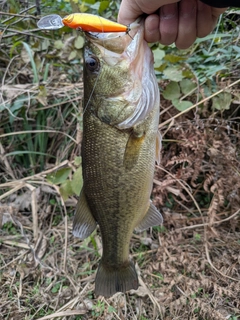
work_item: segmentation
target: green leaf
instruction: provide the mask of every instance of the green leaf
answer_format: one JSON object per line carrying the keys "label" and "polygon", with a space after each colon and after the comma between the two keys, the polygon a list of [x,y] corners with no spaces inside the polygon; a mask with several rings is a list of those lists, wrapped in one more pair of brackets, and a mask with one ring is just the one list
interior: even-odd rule
{"label": "green leaf", "polygon": [[60,285],[61,287],[60,283],[56,283],[58,284],[55,284],[51,290],[52,293],[57,293],[60,289]]}
{"label": "green leaf", "polygon": [[182,93],[185,95],[189,93],[194,89],[198,87],[196,85],[193,81],[189,79],[183,79],[179,84],[181,88]]}
{"label": "green leaf", "polygon": [[232,95],[228,92],[223,92],[212,98],[212,109],[215,109],[223,111],[225,110],[229,110],[232,100]]}
{"label": "green leaf", "polygon": [[155,70],[161,72],[162,73],[164,69],[168,66],[168,63],[166,62],[162,64],[158,67],[154,67]]}
{"label": "green leaf", "polygon": [[182,74],[184,78],[194,78],[194,74],[188,69],[186,69],[182,71]]}
{"label": "green leaf", "polygon": [[166,55],[164,59],[169,62],[173,64],[178,62],[180,61],[187,60],[185,59],[187,58],[183,57],[177,55],[170,54]]}
{"label": "green leaf", "polygon": [[82,167],[80,166],[75,172],[73,176],[73,178],[71,182],[71,186],[72,190],[74,193],[74,194],[79,195],[83,185],[82,171]]}
{"label": "green leaf", "polygon": [[48,174],[47,177],[47,181],[53,184],[60,184],[64,182],[68,177],[71,171],[71,168],[63,168],[53,173]]}
{"label": "green leaf", "polygon": [[37,96],[36,97],[36,98],[39,102],[45,106],[47,105],[47,90],[45,86],[44,85],[40,85],[39,88],[39,92]]}
{"label": "green leaf", "polygon": [[180,82],[183,78],[182,71],[177,68],[172,66],[173,67],[169,67],[164,70],[163,73],[165,75],[167,79],[178,82],[179,80]]}
{"label": "green leaf", "polygon": [[78,51],[75,50],[71,51],[70,55],[68,57],[68,61],[70,61],[76,58],[77,54],[77,52]]}
{"label": "green leaf", "polygon": [[109,2],[111,1],[101,1],[100,3],[99,10],[98,10],[100,14],[109,7]]}
{"label": "green leaf", "polygon": [[79,9],[81,13],[85,13],[88,9],[88,5],[87,7],[83,1],[80,5],[79,3]]}
{"label": "green leaf", "polygon": [[62,183],[59,189],[61,195],[64,201],[65,201],[70,197],[68,196],[72,196],[74,193],[72,189],[72,185],[70,180],[66,180],[66,181]]}
{"label": "green leaf", "polygon": [[33,56],[33,52],[28,44],[24,42],[22,42],[23,45],[29,56],[29,57],[31,64],[34,76],[33,81],[33,83],[39,82],[37,69]]}
{"label": "green leaf", "polygon": [[18,41],[14,43],[13,44],[9,52],[9,53],[11,60],[14,52],[14,50],[17,46],[22,45],[22,42],[20,41]]}
{"label": "green leaf", "polygon": [[78,167],[78,165],[79,167],[82,161],[81,157],[76,157],[74,160],[74,165]]}
{"label": "green leaf", "polygon": [[215,33],[211,34],[203,38],[200,38],[196,39],[195,44],[199,43],[204,42],[207,40],[213,39],[218,40],[219,40],[219,38],[233,37],[232,36],[232,34],[230,33],[224,33],[214,34]]}
{"label": "green leaf", "polygon": [[77,49],[82,49],[84,45],[84,38],[82,36],[78,36],[75,40],[74,43],[74,47]]}
{"label": "green leaf", "polygon": [[183,100],[183,101],[178,100],[180,99],[175,99],[173,100],[172,101],[172,102],[175,108],[180,111],[184,111],[191,107],[193,105],[192,102]]}
{"label": "green leaf", "polygon": [[162,65],[164,56],[165,56],[165,51],[160,49],[161,48],[156,48],[158,49],[153,50],[154,60],[154,68],[157,68]]}
{"label": "green leaf", "polygon": [[180,88],[177,82],[173,81],[171,81],[166,87],[162,94],[165,99],[170,100],[176,99],[180,97],[181,96],[180,89]]}
{"label": "green leaf", "polygon": [[53,158],[57,159],[56,158],[56,157],[46,153],[34,151],[25,151],[19,150],[21,151],[13,151],[4,155],[6,156],[4,157],[16,155],[21,156],[25,154],[29,154],[42,155],[47,156]]}
{"label": "green leaf", "polygon": [[64,47],[64,43],[60,40],[56,40],[54,43],[54,48],[60,50]]}

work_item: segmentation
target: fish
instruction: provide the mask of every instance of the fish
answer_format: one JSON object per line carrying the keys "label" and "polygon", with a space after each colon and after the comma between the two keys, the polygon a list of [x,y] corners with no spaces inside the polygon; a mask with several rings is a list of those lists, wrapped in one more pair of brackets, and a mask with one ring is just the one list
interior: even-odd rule
{"label": "fish", "polygon": [[158,131],[159,117],[159,90],[153,66],[153,54],[144,39],[144,32],[143,21],[138,21],[137,26],[131,32],[130,36],[125,33],[86,33],[84,51],[84,72],[83,127],[82,154],[83,185],[76,208],[73,223],[73,235],[82,239],[88,238],[99,224],[102,241],[103,252],[95,278],[95,294],[108,297],[118,292],[125,292],[139,287],[138,277],[134,263],[129,256],[130,241],[134,230],[141,231],[153,226],[162,224],[163,220],[162,216],[150,200],[155,163],[160,161],[161,136]]}

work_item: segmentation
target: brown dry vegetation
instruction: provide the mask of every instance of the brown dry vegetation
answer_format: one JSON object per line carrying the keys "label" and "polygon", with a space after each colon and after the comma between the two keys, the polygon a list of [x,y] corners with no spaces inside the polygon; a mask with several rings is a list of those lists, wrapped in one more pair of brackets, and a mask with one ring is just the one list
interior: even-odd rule
{"label": "brown dry vegetation", "polygon": [[[12,181],[0,187],[6,192],[0,208],[1,223],[9,219],[13,221],[12,226],[1,231],[1,300],[0,309],[4,319],[54,319],[57,315],[59,319],[225,319],[239,315],[240,305],[240,258],[239,254],[240,242],[239,200],[240,180],[239,173],[240,169],[239,152],[240,133],[237,121],[229,121],[215,118],[215,119],[177,121],[168,128],[161,128],[164,135],[161,166],[156,168],[155,183],[153,191],[153,199],[164,214],[164,227],[159,227],[140,235],[134,235],[131,244],[131,252],[138,266],[141,284],[140,288],[125,295],[120,293],[109,299],[94,297],[94,277],[101,251],[101,239],[98,231],[84,242],[72,237],[71,230],[72,215],[76,201],[74,197],[63,205],[57,187],[48,184],[45,171],[24,180]],[[6,167],[12,163],[3,162],[6,178],[8,174]],[[49,202],[49,198],[58,200],[53,206]],[[14,192],[13,187],[19,186],[19,191]],[[57,167],[53,166],[48,171],[55,171]],[[68,161],[63,166],[73,166]],[[54,315],[40,317],[49,313]],[[175,141],[170,143],[167,139]]]}
{"label": "brown dry vegetation", "polygon": [[[13,100],[27,90],[37,97],[25,111],[30,122],[34,123],[34,118],[41,102],[43,108],[55,107],[56,114],[50,116],[44,129],[48,136],[47,154],[54,155],[56,160],[47,156],[44,168],[34,163],[30,169],[23,168],[13,155],[7,155],[17,148],[3,129],[9,117],[9,112],[0,113],[0,298],[0,318],[9,320],[80,319],[112,319],[219,320],[226,319],[235,320],[240,318],[240,123],[239,103],[235,101],[228,110],[221,112],[211,111],[211,99],[194,109],[172,120],[178,111],[162,98],[162,106],[160,130],[163,136],[163,143],[161,165],[156,167],[153,190],[153,200],[164,215],[164,225],[140,234],[134,234],[131,243],[131,254],[136,263],[140,281],[140,287],[125,294],[119,293],[108,299],[94,296],[94,278],[101,252],[101,238],[98,230],[86,240],[80,241],[72,236],[72,218],[78,197],[71,196],[64,202],[61,195],[59,185],[50,183],[48,174],[53,174],[61,168],[70,168],[70,181],[77,167],[74,159],[80,155],[81,127],[77,121],[81,116],[82,83],[70,84],[64,71],[60,76],[58,68],[53,68],[45,87],[48,95],[41,100],[40,89],[31,83],[31,67],[18,57],[13,61],[1,60],[1,69],[7,70],[3,79],[2,101]],[[13,119],[12,132],[24,130],[22,117]],[[232,81],[219,83],[219,88],[226,88]],[[56,97],[61,101],[66,98],[64,104],[53,105]],[[232,89],[237,97],[240,88],[236,84]],[[62,116],[68,108],[72,110],[66,117]],[[36,132],[32,132],[32,137],[36,137]],[[55,128],[56,119],[60,120]]]}

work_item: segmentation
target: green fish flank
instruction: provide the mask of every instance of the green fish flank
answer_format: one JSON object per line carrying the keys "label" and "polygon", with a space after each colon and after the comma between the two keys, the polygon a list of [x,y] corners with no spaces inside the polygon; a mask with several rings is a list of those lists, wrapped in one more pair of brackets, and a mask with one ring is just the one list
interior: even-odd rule
{"label": "green fish flank", "polygon": [[99,34],[87,33],[84,54],[84,104],[82,149],[83,185],[73,223],[73,234],[83,240],[91,234],[98,223],[102,239],[103,253],[95,279],[95,294],[108,297],[116,293],[138,288],[138,278],[133,261],[129,257],[129,244],[134,229],[140,231],[162,223],[162,216],[150,201],[155,161],[159,161],[160,137],[158,132],[159,114],[159,91],[153,67],[152,53],[143,38],[144,32],[142,21],[131,30],[130,35],[124,33],[114,34]]}

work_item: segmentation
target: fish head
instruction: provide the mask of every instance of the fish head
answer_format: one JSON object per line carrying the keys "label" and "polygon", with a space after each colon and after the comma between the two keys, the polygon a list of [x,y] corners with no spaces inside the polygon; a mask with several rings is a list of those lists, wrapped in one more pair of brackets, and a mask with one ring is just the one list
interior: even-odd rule
{"label": "fish head", "polygon": [[146,118],[157,103],[159,104],[159,92],[153,67],[153,55],[144,38],[144,21],[136,21],[130,29],[129,33],[86,33],[86,38],[84,52],[84,102],[85,112],[91,112],[102,121],[119,129],[127,129],[131,128]]}

